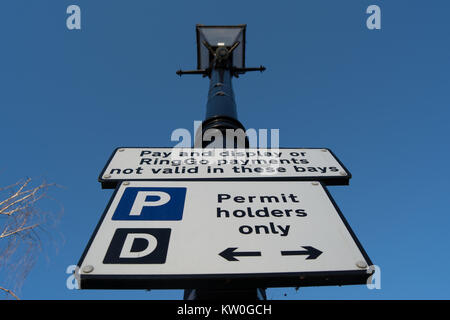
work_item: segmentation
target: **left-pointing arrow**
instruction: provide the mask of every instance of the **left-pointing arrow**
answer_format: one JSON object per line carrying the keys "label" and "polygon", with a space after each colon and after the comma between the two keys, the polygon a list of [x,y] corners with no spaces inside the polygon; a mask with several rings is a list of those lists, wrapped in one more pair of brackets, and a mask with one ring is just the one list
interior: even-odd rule
{"label": "left-pointing arrow", "polygon": [[235,247],[230,247],[219,253],[220,256],[229,261],[240,261],[234,257],[239,256],[261,256],[261,252],[256,251],[252,252],[235,252],[236,249],[239,249]]}

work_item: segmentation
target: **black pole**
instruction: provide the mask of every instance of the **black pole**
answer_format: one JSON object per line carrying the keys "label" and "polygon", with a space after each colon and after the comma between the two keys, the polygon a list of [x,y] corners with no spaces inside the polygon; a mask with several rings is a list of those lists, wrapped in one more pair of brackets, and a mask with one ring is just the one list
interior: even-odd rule
{"label": "black pole", "polygon": [[[208,148],[248,148],[248,140],[245,134],[245,128],[237,119],[237,114],[234,94],[231,83],[232,75],[232,70],[225,68],[215,68],[211,71],[210,78],[210,84],[205,119],[202,124],[202,128],[197,132],[194,144],[195,147]],[[266,300],[266,295],[265,290],[260,288],[234,289],[212,288],[202,289],[186,289],[184,292],[184,300],[205,300],[214,301],[227,299],[242,300]],[[203,136],[215,136],[214,132],[219,133],[223,140],[204,141]],[[227,128],[239,133],[233,135],[231,139],[227,136]]]}
{"label": "black pole", "polygon": [[[224,148],[228,147],[235,148],[248,148],[248,140],[245,134],[245,128],[237,119],[237,111],[234,94],[231,83],[232,73],[230,69],[226,68],[215,68],[211,71],[210,78],[210,82],[205,120],[203,121],[201,129],[196,134],[194,147],[201,148],[212,148],[210,147]],[[237,134],[233,137],[227,136],[227,129],[232,131]],[[217,132],[222,136],[222,141],[218,141],[213,138],[218,137]]]}
{"label": "black pole", "polygon": [[[197,41],[198,69],[189,71],[178,70],[177,75],[192,74],[199,74],[210,77],[210,82],[205,119],[195,135],[194,148],[248,148],[249,144],[244,127],[238,120],[235,99],[231,81],[232,77],[250,71],[264,71],[265,67],[253,68],[245,68],[245,47],[245,25],[225,27],[231,29],[240,28],[240,34],[233,34],[237,38],[232,45],[226,46],[225,42],[219,41],[208,42],[205,38],[198,29],[207,27],[197,24]],[[252,300],[266,300],[265,289],[257,288],[250,288],[240,289],[212,287],[208,288],[201,288],[185,289],[184,300],[220,300],[227,299]],[[240,58],[240,67],[233,66],[233,52],[240,46],[241,51]],[[204,63],[204,59],[208,59],[208,68]],[[218,26],[210,26],[214,30]]]}

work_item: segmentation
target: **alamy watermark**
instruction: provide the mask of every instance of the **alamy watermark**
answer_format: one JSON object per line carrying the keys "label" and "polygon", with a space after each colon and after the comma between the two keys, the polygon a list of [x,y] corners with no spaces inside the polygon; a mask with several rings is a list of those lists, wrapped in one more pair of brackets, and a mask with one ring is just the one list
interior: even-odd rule
{"label": "alamy watermark", "polygon": [[[79,5],[72,4],[67,7],[66,12],[67,16],[66,21],[66,26],[68,30],[81,30],[81,9]],[[366,20],[366,25],[367,29],[372,30],[381,30],[381,10],[380,6],[376,5],[369,5],[366,10],[365,13],[369,15]]]}
{"label": "alamy watermark", "polygon": [[245,145],[247,140],[250,147],[268,148],[270,139],[270,149],[279,149],[279,129],[256,129],[252,128],[244,130],[242,129],[226,129],[223,131],[216,129],[210,129],[202,130],[202,121],[193,121],[193,135],[187,128],[178,128],[172,131],[171,138],[171,142],[178,142],[173,148],[191,148],[193,145],[201,147],[202,143],[213,143],[216,141],[225,142],[224,148],[234,148],[235,145]]}
{"label": "alamy watermark", "polygon": [[[171,136],[171,142],[177,142],[170,153],[170,159],[166,160],[168,164],[175,167],[183,165],[194,166],[208,166],[208,173],[220,173],[223,166],[244,164],[247,165],[258,165],[262,168],[260,174],[263,175],[272,175],[277,173],[277,169],[280,165],[280,159],[279,140],[280,138],[279,129],[258,129],[251,128],[244,131],[243,129],[228,129],[220,130],[215,128],[203,130],[201,121],[194,121],[193,126],[193,133],[185,128],[178,128],[172,131]],[[302,157],[301,153],[291,156]],[[250,146],[250,150],[245,148]],[[219,172],[212,172],[216,170]]]}
{"label": "alamy watermark", "polygon": [[66,269],[66,274],[68,274],[69,275],[66,280],[66,288],[70,290],[79,289],[79,285],[76,278],[79,271],[79,269],[77,265],[69,265]]}
{"label": "alamy watermark", "polygon": [[368,274],[372,274],[367,280],[366,285],[369,290],[374,290],[372,289],[381,290],[381,268],[377,265],[372,265],[367,268],[367,272]]}

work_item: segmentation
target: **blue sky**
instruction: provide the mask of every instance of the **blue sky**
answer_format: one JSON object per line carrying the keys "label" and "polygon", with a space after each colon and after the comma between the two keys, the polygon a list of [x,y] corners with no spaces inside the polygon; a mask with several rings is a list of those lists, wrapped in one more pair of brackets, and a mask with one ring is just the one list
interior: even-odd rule
{"label": "blue sky", "polygon": [[[0,161],[0,185],[7,185],[25,177],[57,183],[63,187],[50,190],[55,202],[42,202],[43,210],[65,210],[43,253],[18,294],[25,299],[181,299],[182,291],[81,291],[66,289],[66,267],[76,264],[113,191],[101,189],[97,177],[115,147],[122,146],[173,146],[169,136],[176,127],[192,130],[193,121],[204,119],[208,81],[201,77],[177,77],[175,71],[180,68],[190,69],[196,66],[195,24],[247,24],[247,66],[267,66],[266,73],[249,73],[233,82],[240,121],[248,128],[279,129],[281,147],[326,147],[332,149],[353,175],[349,186],[329,187],[331,193],[374,263],[381,267],[381,290],[369,290],[364,286],[301,288],[297,293],[294,289],[268,289],[269,299],[449,299],[448,252],[449,200],[446,189],[449,178],[447,165],[450,159],[448,139],[450,52],[448,15],[450,4],[443,1],[318,0],[314,1],[227,1],[105,1],[4,0],[0,5],[0,98],[2,147]],[[69,31],[66,27],[66,7],[72,4],[80,5],[82,15],[82,30]],[[373,4],[380,5],[382,14],[382,30],[366,29],[366,8]]]}

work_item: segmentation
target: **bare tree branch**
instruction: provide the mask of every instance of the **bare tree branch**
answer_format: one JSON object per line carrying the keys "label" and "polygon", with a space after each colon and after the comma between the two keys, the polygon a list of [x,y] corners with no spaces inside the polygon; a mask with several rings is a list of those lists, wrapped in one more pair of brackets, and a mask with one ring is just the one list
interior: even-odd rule
{"label": "bare tree branch", "polygon": [[[41,190],[48,187],[51,185],[46,184],[42,184],[39,186],[32,189],[23,191],[23,190],[29,183],[32,180],[28,178],[16,192],[16,193],[1,202],[0,203],[0,214],[11,215],[18,211],[22,210],[31,205],[42,198],[44,194],[40,194],[37,198],[36,195]],[[9,210],[10,208],[14,208],[15,204],[19,206],[14,209]],[[24,204],[24,207],[19,205]]]}
{"label": "bare tree branch", "polygon": [[[0,277],[0,281],[13,283],[6,286],[10,287],[19,288],[36,260],[38,255],[42,248],[42,244],[40,234],[44,230],[42,227],[47,221],[47,213],[39,210],[36,206],[36,202],[46,197],[48,188],[54,185],[43,182],[37,186],[31,186],[32,179],[28,178],[11,185],[0,189]],[[5,292],[17,299],[19,298],[12,290],[0,286],[0,290]]]}
{"label": "bare tree branch", "polygon": [[1,287],[0,286],[0,290],[1,290],[14,297],[16,300],[20,300],[18,296],[12,291],[8,289]]}
{"label": "bare tree branch", "polygon": [[15,234],[21,232],[31,229],[32,229],[38,226],[38,224],[35,224],[30,226],[24,227],[20,227],[15,230],[8,232],[5,229],[0,235],[0,239],[5,238],[7,237]]}

